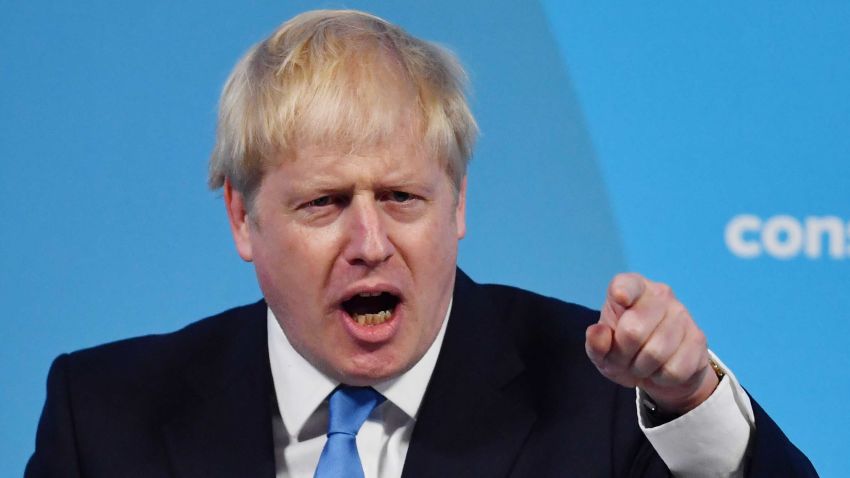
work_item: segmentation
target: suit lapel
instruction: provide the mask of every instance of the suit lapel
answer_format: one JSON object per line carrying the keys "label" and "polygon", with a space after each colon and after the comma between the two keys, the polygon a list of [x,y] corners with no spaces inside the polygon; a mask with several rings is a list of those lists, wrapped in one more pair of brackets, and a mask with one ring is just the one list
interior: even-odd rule
{"label": "suit lapel", "polygon": [[487,303],[477,286],[458,269],[451,316],[439,358],[421,406],[406,459],[403,474],[404,478],[440,476],[507,476],[536,417],[528,398],[523,393],[523,364],[507,332],[498,319],[505,312],[497,304]]}
{"label": "suit lapel", "polygon": [[241,310],[240,324],[236,333],[219,341],[213,340],[215,350],[211,350],[197,363],[187,365],[187,380],[197,395],[197,399],[163,428],[175,475],[182,478],[195,477],[243,476],[274,478],[275,474],[272,431],[272,408],[274,404],[266,336],[266,304],[262,301]]}

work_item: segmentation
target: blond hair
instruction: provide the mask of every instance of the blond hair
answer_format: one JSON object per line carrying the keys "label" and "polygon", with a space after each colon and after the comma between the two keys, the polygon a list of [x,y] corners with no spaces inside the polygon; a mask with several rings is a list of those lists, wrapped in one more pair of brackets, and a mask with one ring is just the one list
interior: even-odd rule
{"label": "blond hair", "polygon": [[[478,130],[465,98],[466,75],[454,55],[442,47],[413,37],[400,28],[376,16],[353,10],[317,10],[300,14],[281,25],[270,37],[252,47],[237,64],[226,83],[220,101],[216,144],[209,165],[209,185],[213,190],[222,187],[226,179],[251,202],[267,168],[292,155],[299,144],[347,145],[352,148],[379,144],[406,125],[417,129],[423,140],[423,146],[442,162],[456,190],[465,174]],[[402,99],[392,92],[408,92]]]}

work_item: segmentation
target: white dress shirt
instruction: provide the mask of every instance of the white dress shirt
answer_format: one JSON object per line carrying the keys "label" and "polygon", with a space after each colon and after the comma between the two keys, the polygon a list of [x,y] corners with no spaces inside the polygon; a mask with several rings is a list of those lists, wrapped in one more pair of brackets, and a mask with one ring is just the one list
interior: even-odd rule
{"label": "white dress shirt", "polygon": [[[678,477],[743,477],[742,466],[754,421],[751,403],[733,375],[721,364],[728,372],[710,398],[687,414],[660,426],[649,427],[644,408],[636,398],[639,425],[668,468]],[[273,417],[273,427],[277,478],[312,478],[326,440],[328,416],[328,395],[340,384],[315,368],[293,348],[278,324],[273,312],[269,308],[267,322],[270,363],[280,415]],[[356,442],[366,478],[397,478],[401,476],[417,413],[440,352],[451,308],[450,304],[438,335],[422,359],[403,375],[374,386],[387,400],[375,408],[358,433]]]}
{"label": "white dress shirt", "polygon": [[675,477],[744,477],[744,460],[755,421],[751,401],[734,375],[710,350],[712,358],[726,373],[711,396],[690,412],[662,425],[650,427],[646,409],[640,402],[640,391],[637,392],[636,404],[640,428]]}
{"label": "white dress shirt", "polygon": [[[277,478],[312,478],[325,443],[328,423],[328,395],[340,384],[315,368],[293,348],[280,327],[270,308],[267,321],[270,363],[280,416],[273,419],[276,471]],[[356,436],[356,442],[366,478],[381,478],[400,477],[418,411],[441,349],[451,307],[450,303],[438,335],[423,357],[409,370],[398,377],[373,386],[387,399],[374,409]]]}

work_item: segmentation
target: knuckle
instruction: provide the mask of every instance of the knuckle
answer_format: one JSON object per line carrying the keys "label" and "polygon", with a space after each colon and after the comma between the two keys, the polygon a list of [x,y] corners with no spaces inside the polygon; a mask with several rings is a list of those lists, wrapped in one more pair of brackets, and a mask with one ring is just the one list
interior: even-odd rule
{"label": "knuckle", "polygon": [[646,345],[641,352],[642,355],[645,356],[644,360],[651,364],[655,365],[656,369],[662,365],[665,359],[665,350],[663,345],[654,342]]}
{"label": "knuckle", "polygon": [[681,363],[677,362],[675,363],[666,363],[660,370],[660,378],[667,383],[682,383],[687,380],[688,376]]}
{"label": "knuckle", "polygon": [[687,327],[689,323],[693,323],[692,322],[690,315],[687,309],[680,303],[677,302],[669,306],[666,314],[669,319],[678,326]]}
{"label": "knuckle", "polygon": [[628,320],[626,321],[622,321],[617,330],[617,337],[618,341],[622,342],[635,343],[640,342],[644,332],[644,328],[639,320]]}
{"label": "knuckle", "polygon": [[688,311],[682,303],[678,301],[673,301],[670,305],[667,310],[669,311],[670,316],[676,319],[680,320],[686,318],[688,315]]}
{"label": "knuckle", "polygon": [[670,306],[670,315],[677,320],[686,322],[690,319],[690,315],[688,310],[684,305],[677,301]]}
{"label": "knuckle", "polygon": [[703,331],[697,328],[694,339],[695,345],[702,350],[707,348],[707,338]]}
{"label": "knuckle", "polygon": [[663,365],[663,358],[655,350],[655,352],[647,350],[640,355],[635,361],[631,369],[634,375],[641,378],[645,378],[652,375],[654,373]]}
{"label": "knuckle", "polygon": [[670,286],[664,283],[655,283],[653,287],[654,294],[658,297],[662,298],[669,299],[673,298],[674,296],[672,289]]}

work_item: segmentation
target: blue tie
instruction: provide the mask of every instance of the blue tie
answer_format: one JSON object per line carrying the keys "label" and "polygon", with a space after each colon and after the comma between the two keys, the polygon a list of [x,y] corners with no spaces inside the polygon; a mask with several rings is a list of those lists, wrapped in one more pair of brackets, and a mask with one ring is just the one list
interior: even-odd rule
{"label": "blue tie", "polygon": [[356,387],[341,385],[331,394],[329,401],[329,422],[327,440],[321,454],[314,478],[364,478],[364,474],[357,448],[355,438],[360,428],[375,407],[384,401],[385,397],[370,387]]}

